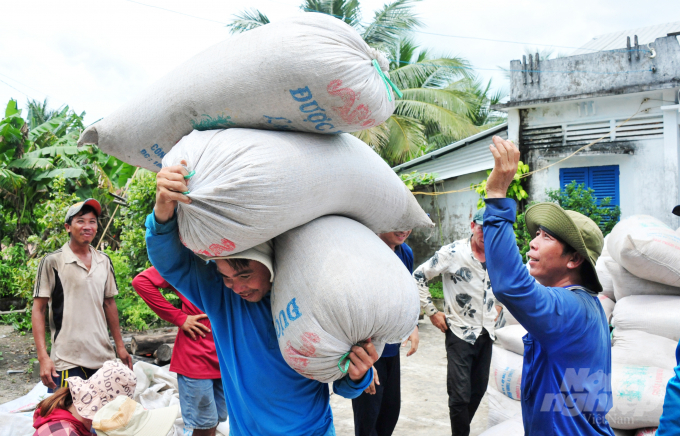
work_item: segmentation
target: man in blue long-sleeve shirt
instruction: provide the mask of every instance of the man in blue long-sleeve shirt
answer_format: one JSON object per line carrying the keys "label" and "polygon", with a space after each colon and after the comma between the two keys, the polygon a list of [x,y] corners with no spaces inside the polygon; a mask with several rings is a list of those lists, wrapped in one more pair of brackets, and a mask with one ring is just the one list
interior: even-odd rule
{"label": "man in blue long-sleeve shirt", "polygon": [[535,235],[528,253],[531,275],[524,266],[516,243],[513,229],[516,213],[515,200],[504,198],[518,168],[519,151],[513,143],[494,136],[490,150],[494,156],[495,166],[487,182],[486,212],[484,218],[484,237],[487,265],[495,296],[529,332],[523,339],[525,346],[521,386],[521,399],[524,428],[527,435],[614,435],[605,416],[612,406],[611,379],[611,348],[607,319],[596,295],[602,290],[593,268],[603,246],[603,235],[594,222],[580,213],[563,210],[555,203],[540,203],[529,208],[525,214],[529,233]]}
{"label": "man in blue long-sleeve shirt", "polygon": [[[304,377],[290,368],[284,360],[279,348],[271,313],[270,291],[273,274],[270,260],[263,256],[263,249],[251,256],[234,259],[221,259],[206,263],[181,244],[178,232],[175,211],[178,201],[190,203],[185,177],[188,172],[181,166],[163,168],[157,175],[157,196],[154,211],[146,220],[146,241],[150,260],[164,278],[209,317],[221,370],[229,417],[231,436],[260,435],[302,435],[331,436],[335,435],[327,385]],[[333,388],[336,393],[347,398],[357,397],[370,385],[373,375],[371,367],[378,357],[374,346],[369,342],[360,347],[354,345],[349,355],[351,361],[347,377],[335,382]]]}

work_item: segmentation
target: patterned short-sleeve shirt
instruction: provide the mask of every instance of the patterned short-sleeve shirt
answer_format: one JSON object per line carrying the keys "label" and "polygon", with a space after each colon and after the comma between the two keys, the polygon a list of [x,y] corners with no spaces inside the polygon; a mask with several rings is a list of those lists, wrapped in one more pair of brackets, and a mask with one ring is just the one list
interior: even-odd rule
{"label": "patterned short-sleeve shirt", "polygon": [[427,315],[431,316],[438,312],[432,301],[431,295],[429,291],[428,282],[435,277],[442,276],[445,305],[445,313],[450,330],[458,337],[473,345],[484,328],[495,339],[494,327],[497,314],[495,299],[485,264],[476,259],[472,251],[470,238],[454,242],[441,248],[434,256],[417,268],[413,274],[419,288],[421,304]]}

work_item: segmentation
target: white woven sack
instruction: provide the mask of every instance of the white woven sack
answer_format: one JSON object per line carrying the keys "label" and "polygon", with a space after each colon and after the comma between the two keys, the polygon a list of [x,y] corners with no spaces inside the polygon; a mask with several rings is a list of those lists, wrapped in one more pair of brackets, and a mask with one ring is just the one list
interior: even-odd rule
{"label": "white woven sack", "polygon": [[179,204],[178,213],[179,234],[184,244],[195,252],[209,257],[237,253],[269,240],[284,232],[324,215],[334,214],[347,216],[360,222],[377,233],[433,226],[432,222],[400,179],[372,149],[352,135],[321,135],[292,132],[278,132],[235,128],[202,132],[195,131],[181,140],[163,160],[164,166],[175,165],[186,159],[189,170],[196,172],[188,184],[192,204]]}
{"label": "white woven sack", "polygon": [[523,425],[523,421],[521,416],[517,416],[502,423],[488,429],[479,435],[482,436],[524,436],[525,434]]}
{"label": "white woven sack", "polygon": [[607,243],[609,238],[609,234],[604,239],[603,248],[602,252],[597,261],[595,268],[598,279],[603,289],[601,294],[606,296],[614,302],[616,301],[612,279],[610,274],[605,265],[605,262],[612,259],[607,250]]}
{"label": "white woven sack", "polygon": [[598,294],[598,300],[602,306],[606,316],[607,321],[610,322],[613,311],[615,307],[615,302],[610,299],[606,296],[601,294]]}
{"label": "white woven sack", "polygon": [[668,381],[674,375],[673,371],[655,367],[643,367],[612,364],[612,378],[611,383],[612,387],[613,407],[606,416],[611,427],[621,429],[636,429],[646,427],[654,427],[659,425],[659,420],[663,410],[663,403]]}
{"label": "white woven sack", "polygon": [[660,283],[643,279],[632,274],[612,259],[605,261],[606,267],[610,273],[613,282],[615,295],[618,300],[631,295],[680,295],[680,287],[670,286]]}
{"label": "white woven sack", "polygon": [[636,215],[619,222],[610,233],[607,248],[610,255],[617,263],[633,274],[644,279],[676,287],[680,286],[680,236],[666,225],[657,219],[646,215]]}
{"label": "white woven sack", "polygon": [[676,342],[680,340],[680,296],[633,295],[617,301],[612,317],[612,325],[615,329],[628,330],[640,330],[651,334],[665,337]]}
{"label": "white woven sack", "polygon": [[520,325],[506,325],[505,327],[495,330],[496,339],[495,344],[507,350],[520,355],[523,355],[524,349],[524,345],[522,337],[528,333],[525,328]]}
{"label": "white woven sack", "polygon": [[627,365],[642,366],[654,366],[669,370],[673,370],[677,365],[675,352],[677,347],[677,342],[662,336],[655,335],[636,330],[628,330],[614,329],[612,337],[612,363]]}
{"label": "white woven sack", "polygon": [[380,355],[386,343],[398,343],[406,339],[416,327],[420,311],[418,291],[415,282],[402,262],[378,236],[354,220],[337,216],[325,216],[285,233],[274,240],[275,258],[275,278],[272,291],[272,311],[280,349],[286,362],[303,376],[323,382],[329,382],[345,377],[343,370],[348,359],[343,358],[352,346],[370,338]]}
{"label": "white woven sack", "polygon": [[234,127],[312,132],[327,134],[358,131],[381,124],[394,112],[395,96],[381,73],[387,74],[389,63],[383,54],[368,46],[354,29],[339,19],[318,13],[307,13],[296,17],[284,19],[232,37],[209,48],[185,62],[113,113],[84,131],[78,144],[96,143],[105,152],[132,164],[159,172],[162,159],[182,137],[194,130],[220,129]]}
{"label": "white woven sack", "polygon": [[506,396],[515,400],[521,400],[521,382],[523,363],[523,356],[504,349],[494,344],[492,348],[492,356],[490,370],[490,377],[493,377],[496,389]]}
{"label": "white woven sack", "polygon": [[521,402],[509,398],[491,386],[487,386],[486,395],[488,403],[488,419],[487,428],[493,427],[517,416],[521,417]]}

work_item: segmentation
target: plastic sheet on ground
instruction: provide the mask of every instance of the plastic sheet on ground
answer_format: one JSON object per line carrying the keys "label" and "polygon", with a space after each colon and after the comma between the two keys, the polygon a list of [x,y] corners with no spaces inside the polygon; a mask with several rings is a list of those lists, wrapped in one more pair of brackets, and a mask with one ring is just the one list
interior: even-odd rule
{"label": "plastic sheet on ground", "polygon": [[[134,364],[133,369],[137,378],[137,384],[134,396],[135,401],[139,402],[143,407],[149,410],[175,405],[179,406],[179,399],[177,375],[169,371],[169,366],[160,367],[144,362],[138,362]],[[186,436],[191,435],[192,431],[184,429],[184,424],[180,413],[175,421],[174,427],[167,436]],[[228,436],[228,421],[219,425],[217,429],[217,435]]]}
{"label": "plastic sheet on ground", "polygon": [[40,381],[29,393],[19,398],[0,405],[0,436],[32,436],[36,430],[33,427],[33,412],[37,404],[43,399],[48,396],[47,389]]}

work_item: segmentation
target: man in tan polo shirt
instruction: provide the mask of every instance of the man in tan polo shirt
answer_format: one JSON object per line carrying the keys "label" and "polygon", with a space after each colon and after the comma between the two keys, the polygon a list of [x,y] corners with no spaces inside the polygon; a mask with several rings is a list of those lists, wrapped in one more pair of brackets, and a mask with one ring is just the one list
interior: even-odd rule
{"label": "man in tan polo shirt", "polygon": [[[97,231],[97,219],[101,212],[101,206],[96,199],[88,199],[70,207],[65,218],[65,228],[71,239],[59,249],[46,255],[40,262],[35,283],[32,319],[34,337],[40,368],[41,381],[51,392],[58,387],[66,386],[66,377],[77,376],[87,379],[108,360],[114,359],[116,355],[132,369],[132,359],[125,349],[119,325],[118,312],[114,297],[118,292],[111,260],[103,252],[95,250],[91,245]],[[47,354],[45,338],[45,313],[48,307],[52,345],[51,354]],[[110,342],[107,325],[116,345],[116,353]]]}

